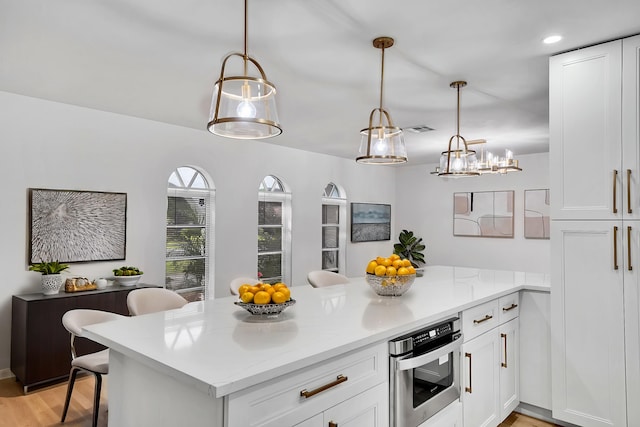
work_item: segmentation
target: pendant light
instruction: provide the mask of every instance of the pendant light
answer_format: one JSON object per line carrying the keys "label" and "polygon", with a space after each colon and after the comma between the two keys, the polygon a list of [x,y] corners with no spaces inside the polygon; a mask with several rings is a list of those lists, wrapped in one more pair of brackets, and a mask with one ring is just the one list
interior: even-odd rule
{"label": "pendant light", "polygon": [[[262,68],[256,60],[247,55],[247,0],[244,1],[244,53],[235,52],[226,56],[223,61],[219,79],[215,84],[212,100],[209,121],[207,126],[209,131],[220,136],[239,139],[260,139],[273,137],[282,133],[278,120],[275,98],[276,92],[275,86],[268,81]],[[241,58],[244,74],[240,76],[225,76],[225,69],[230,58]],[[249,75],[250,65],[257,70],[254,77]]]}
{"label": "pendant light", "polygon": [[[457,109],[456,134],[450,138],[447,151],[441,152],[440,165],[438,171],[438,176],[451,177],[467,177],[480,175],[476,154],[476,152],[468,149],[468,143],[460,134],[460,88],[467,85],[467,81],[454,81],[449,86],[457,90]],[[456,139],[456,144],[454,149],[452,149],[452,142]]]}
{"label": "pendant light", "polygon": [[506,149],[504,157],[494,155],[490,152],[486,152],[482,151],[480,160],[478,162],[478,171],[482,174],[504,174],[511,172],[522,171],[517,160],[513,158],[513,151]]}
{"label": "pendant light", "polygon": [[403,132],[399,127],[394,126],[390,115],[383,107],[384,55],[385,49],[393,46],[394,42],[393,38],[389,37],[379,37],[373,40],[373,46],[381,50],[382,63],[381,72],[380,95],[380,107],[373,110],[370,115],[368,128],[362,129],[360,132],[362,136],[359,152],[360,156],[356,158],[356,162],[368,164],[392,164],[403,163],[407,161],[407,156]]}

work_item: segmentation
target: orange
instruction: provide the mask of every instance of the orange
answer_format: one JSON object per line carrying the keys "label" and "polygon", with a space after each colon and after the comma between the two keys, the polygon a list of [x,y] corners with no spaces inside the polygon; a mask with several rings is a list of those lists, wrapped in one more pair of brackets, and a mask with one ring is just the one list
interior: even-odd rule
{"label": "orange", "polygon": [[391,266],[390,266],[386,268],[386,276],[395,276],[397,275],[397,271],[395,267]]}
{"label": "orange", "polygon": [[403,264],[404,267],[408,267],[412,266],[411,261],[407,259],[404,259],[402,260]]}
{"label": "orange", "polygon": [[274,295],[272,294],[276,292],[276,291],[273,287],[269,286],[271,287],[265,287],[263,291],[268,293],[270,295]]}
{"label": "orange", "polygon": [[375,268],[374,273],[377,276],[384,276],[386,273],[387,268],[383,265],[379,265]]}
{"label": "orange", "polygon": [[389,257],[392,261],[399,260],[400,258],[400,256],[394,253],[395,254],[390,255],[390,257]]}
{"label": "orange", "polygon": [[282,283],[283,282],[279,282],[275,284],[274,283],[273,287],[275,291],[277,291],[283,287],[287,287],[286,284]]}
{"label": "orange", "polygon": [[259,286],[255,285],[253,287],[252,285],[249,291],[253,293],[254,295],[262,289]]}
{"label": "orange", "polygon": [[415,268],[412,266],[407,267],[408,271],[409,269],[410,274],[415,274],[416,272]]}
{"label": "orange", "polygon": [[376,261],[377,264],[382,264],[385,258],[380,256],[378,256],[375,261]]}
{"label": "orange", "polygon": [[244,292],[243,294],[242,292],[240,299],[241,297],[242,302],[247,303],[249,303],[253,302],[254,296],[255,295],[251,292]]}
{"label": "orange", "polygon": [[287,301],[287,297],[281,292],[274,292],[271,297],[273,303],[279,304],[283,303]]}
{"label": "orange", "polygon": [[254,303],[257,304],[268,304],[271,300],[271,296],[268,292],[262,291],[260,291],[255,294],[254,299]]}
{"label": "orange", "polygon": [[399,259],[394,259],[392,263],[393,267],[395,267],[397,269],[401,267],[403,267],[403,261]]}
{"label": "orange", "polygon": [[385,258],[381,264],[386,267],[390,266],[392,264],[392,260],[388,258]]}
{"label": "orange", "polygon": [[397,271],[397,275],[402,276],[410,274],[408,269],[405,267],[400,267]]}
{"label": "orange", "polygon": [[290,298],[291,293],[290,289],[285,286],[285,287],[280,288],[277,292],[278,292],[284,295],[285,299],[285,301],[288,301]]}
{"label": "orange", "polygon": [[366,273],[373,274],[375,273],[375,269],[378,265],[378,263],[374,260],[373,260],[369,262],[366,269]]}
{"label": "orange", "polygon": [[246,284],[242,284],[238,289],[238,294],[241,295],[245,293],[246,292],[250,291],[251,287],[251,285]]}

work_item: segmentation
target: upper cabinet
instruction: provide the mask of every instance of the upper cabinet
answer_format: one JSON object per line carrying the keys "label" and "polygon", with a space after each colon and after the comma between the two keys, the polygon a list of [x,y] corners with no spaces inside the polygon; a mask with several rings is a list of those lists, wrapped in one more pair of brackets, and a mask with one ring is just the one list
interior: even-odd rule
{"label": "upper cabinet", "polygon": [[551,194],[552,219],[640,219],[639,163],[637,121],[637,77],[632,70],[625,69],[623,82],[623,40],[616,40],[611,42],[552,57],[550,61],[550,158],[551,180],[554,184]]}

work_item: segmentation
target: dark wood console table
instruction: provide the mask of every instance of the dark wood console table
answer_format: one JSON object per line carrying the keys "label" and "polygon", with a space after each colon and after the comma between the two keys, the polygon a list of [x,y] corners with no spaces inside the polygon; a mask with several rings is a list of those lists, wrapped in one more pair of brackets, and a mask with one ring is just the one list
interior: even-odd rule
{"label": "dark wood console table", "polygon": [[[154,287],[154,285],[137,284],[137,286],[129,287],[114,285],[105,289],[70,293],[61,292],[55,295],[46,296],[41,293],[14,295],[12,299],[11,352],[10,368],[22,385],[26,394],[30,389],[66,379],[69,373],[71,360],[70,347],[70,335],[62,325],[61,318],[66,311],[79,308],[94,309],[113,312],[124,315],[129,315],[126,303],[127,294],[136,288]],[[79,355],[101,350],[103,346],[86,339],[76,339],[76,349]]]}

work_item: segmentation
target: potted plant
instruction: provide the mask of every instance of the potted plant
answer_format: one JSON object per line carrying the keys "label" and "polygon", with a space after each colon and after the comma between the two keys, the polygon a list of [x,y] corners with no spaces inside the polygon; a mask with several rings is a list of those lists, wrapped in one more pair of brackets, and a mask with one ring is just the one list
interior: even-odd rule
{"label": "potted plant", "polygon": [[28,270],[42,273],[42,287],[44,295],[53,295],[58,293],[63,283],[63,279],[60,273],[69,268],[68,264],[59,263],[58,261],[54,261],[50,262],[43,262],[31,264]]}
{"label": "potted plant", "polygon": [[423,272],[420,268],[426,263],[423,252],[427,246],[421,243],[423,239],[416,236],[415,237],[413,231],[403,230],[399,235],[399,243],[394,244],[394,253],[409,260],[413,267],[417,269],[416,276],[422,276]]}

